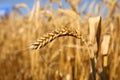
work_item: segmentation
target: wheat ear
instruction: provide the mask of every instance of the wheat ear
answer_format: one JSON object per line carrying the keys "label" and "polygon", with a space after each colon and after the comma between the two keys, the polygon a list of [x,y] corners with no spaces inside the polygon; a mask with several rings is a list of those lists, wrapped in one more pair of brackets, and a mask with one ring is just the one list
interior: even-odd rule
{"label": "wheat ear", "polygon": [[76,30],[74,30],[66,28],[61,28],[63,29],[58,29],[52,32],[45,35],[41,38],[39,39],[29,47],[32,49],[39,49],[43,47],[47,44],[54,40],[55,39],[59,37],[66,36],[71,36],[76,38],[81,39],[84,41],[82,38],[84,38],[82,36],[78,34]]}

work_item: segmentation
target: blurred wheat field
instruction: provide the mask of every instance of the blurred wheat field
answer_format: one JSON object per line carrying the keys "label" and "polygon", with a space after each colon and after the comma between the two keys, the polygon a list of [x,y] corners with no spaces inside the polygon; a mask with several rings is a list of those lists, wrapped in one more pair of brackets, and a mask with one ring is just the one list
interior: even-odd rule
{"label": "blurred wheat field", "polygon": [[[25,17],[17,15],[13,12],[4,19],[0,19],[0,80],[94,80],[91,77],[91,58],[94,58],[88,53],[88,49],[95,51],[94,57],[95,63],[94,67],[95,71],[95,80],[119,80],[120,78],[120,41],[120,5],[117,0],[111,1],[113,0],[101,0],[96,6],[94,0],[93,0],[91,4],[87,2],[83,4],[80,11],[78,6],[83,0],[66,0],[70,7],[71,8],[64,9],[64,4],[59,0],[52,0],[48,1],[52,4],[48,4],[42,7],[40,5],[40,1],[36,0],[30,13]],[[55,36],[51,33],[52,31],[57,34],[61,35],[62,33],[72,35],[75,31],[75,35],[69,36],[62,36],[51,41],[47,38],[46,41],[49,41],[44,47],[39,47],[39,49],[29,49],[32,44],[36,45],[40,44],[40,41],[44,40],[46,37],[50,36],[54,37]],[[87,42],[85,46],[82,40],[71,36],[77,36],[81,34],[83,38]],[[19,7],[28,8],[26,4],[20,4],[14,7],[19,10]],[[52,3],[55,3],[59,6],[57,10],[54,10]],[[84,10],[88,7],[87,4],[90,4],[88,11]],[[98,20],[98,16],[100,16],[101,20]],[[105,9],[109,9],[108,13]],[[103,7],[102,4],[106,4]],[[103,14],[107,12],[107,15]],[[97,32],[99,34],[93,34]],[[33,43],[36,41],[37,39],[37,43]],[[63,32],[60,34],[58,33]]]}

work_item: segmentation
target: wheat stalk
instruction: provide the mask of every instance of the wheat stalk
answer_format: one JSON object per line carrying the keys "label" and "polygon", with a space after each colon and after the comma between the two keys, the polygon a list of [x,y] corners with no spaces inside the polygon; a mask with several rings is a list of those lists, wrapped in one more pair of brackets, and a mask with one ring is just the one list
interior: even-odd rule
{"label": "wheat stalk", "polygon": [[70,36],[80,39],[84,42],[85,42],[85,41],[82,36],[83,35],[78,34],[76,30],[72,30],[67,28],[61,28],[63,29],[58,29],[52,32],[45,35],[41,38],[39,39],[29,47],[32,49],[39,49],[43,47],[47,44],[54,40],[55,39],[59,37],[66,36]]}

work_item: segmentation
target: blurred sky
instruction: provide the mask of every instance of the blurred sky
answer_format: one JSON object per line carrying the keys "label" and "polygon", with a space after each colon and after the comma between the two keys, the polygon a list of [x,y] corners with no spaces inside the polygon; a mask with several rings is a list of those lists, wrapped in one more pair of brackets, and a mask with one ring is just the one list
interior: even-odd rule
{"label": "blurred sky", "polygon": [[[0,8],[2,6],[9,5],[11,7],[16,4],[23,3],[27,4],[31,10],[33,6],[33,5],[35,1],[36,0],[0,0]],[[48,0],[39,0],[41,1],[40,5],[43,6],[46,4],[49,4]],[[69,4],[64,0],[61,0],[63,5],[64,5],[64,7],[70,8]],[[82,1],[79,7],[79,9],[82,5],[83,4],[86,2],[91,3],[93,0],[83,0]],[[24,14],[26,14],[28,12],[24,9],[21,9]],[[53,6],[56,10],[58,6],[55,4],[53,4]],[[95,3],[99,3],[100,0],[94,0],[95,1],[97,2]],[[86,11],[88,9],[87,7]],[[120,3],[120,0],[119,1]]]}
{"label": "blurred sky", "polygon": [[[11,7],[16,4],[23,3],[27,4],[29,7],[31,9],[33,5],[34,1],[35,0],[0,0],[0,7],[4,6],[8,6]],[[24,14],[28,13],[27,12],[26,10],[22,9],[21,9]]]}

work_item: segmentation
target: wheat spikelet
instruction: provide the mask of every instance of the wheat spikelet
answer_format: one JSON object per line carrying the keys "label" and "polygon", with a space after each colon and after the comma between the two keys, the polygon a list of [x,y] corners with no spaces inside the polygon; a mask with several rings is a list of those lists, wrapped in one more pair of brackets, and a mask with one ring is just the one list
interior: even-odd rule
{"label": "wheat spikelet", "polygon": [[58,29],[52,32],[45,35],[41,38],[39,39],[29,47],[32,49],[39,49],[43,47],[47,44],[49,43],[55,39],[62,36],[70,36],[80,39],[84,42],[82,35],[79,35],[76,30],[72,30],[67,28],[61,28],[63,29]]}
{"label": "wheat spikelet", "polygon": [[77,13],[78,13],[77,6],[77,5],[79,1],[76,0],[76,1],[67,0],[67,1],[70,5],[73,11]]}
{"label": "wheat spikelet", "polygon": [[23,3],[19,4],[17,4],[13,6],[17,9],[21,8],[25,8],[25,9],[29,10],[29,8],[27,4]]}
{"label": "wheat spikelet", "polygon": [[72,10],[68,10],[58,9],[58,13],[59,11],[60,13],[72,18],[76,18],[81,17],[73,11]]}
{"label": "wheat spikelet", "polygon": [[107,16],[109,17],[113,15],[115,12],[116,7],[117,3],[117,0],[113,0],[115,1],[112,3],[111,9]]}

